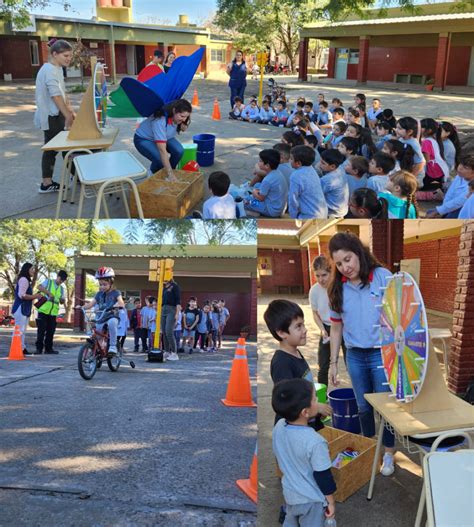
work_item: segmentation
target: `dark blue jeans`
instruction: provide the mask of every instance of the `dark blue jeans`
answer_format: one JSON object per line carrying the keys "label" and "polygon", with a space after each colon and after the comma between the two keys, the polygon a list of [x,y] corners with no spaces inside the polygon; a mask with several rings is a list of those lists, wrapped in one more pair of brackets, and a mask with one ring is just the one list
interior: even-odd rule
{"label": "dark blue jeans", "polygon": [[240,97],[244,102],[244,94],[246,86],[247,85],[236,86],[231,86],[230,89],[231,90],[230,101],[231,108],[233,108],[234,104],[234,100],[236,96]]}
{"label": "dark blue jeans", "polygon": [[[141,154],[152,162],[150,169],[153,174],[164,167],[159,150],[155,143],[147,139],[143,139],[136,134],[134,136],[134,145]],[[175,169],[182,157],[184,150],[180,142],[175,137],[167,140],[166,147],[167,150],[170,154],[170,164],[173,169]]]}
{"label": "dark blue jeans", "polygon": [[[382,384],[387,381],[384,370],[377,367],[382,365],[381,351],[376,348],[361,349],[363,348],[348,348],[346,356],[347,360],[347,368],[350,376],[358,407],[359,413],[359,418],[363,435],[367,437],[372,437],[376,434],[373,408],[367,401],[363,395],[367,393],[377,393],[390,391],[389,387]],[[382,443],[386,447],[393,447],[395,439],[393,434],[385,427],[383,433]]]}

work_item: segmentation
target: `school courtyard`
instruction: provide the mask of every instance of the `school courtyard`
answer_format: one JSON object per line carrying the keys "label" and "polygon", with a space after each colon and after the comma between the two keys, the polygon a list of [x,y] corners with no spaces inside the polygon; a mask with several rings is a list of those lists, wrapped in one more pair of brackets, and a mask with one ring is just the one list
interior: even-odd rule
{"label": "school courtyard", "polygon": [[[41,147],[43,143],[42,133],[33,127],[34,102],[35,92],[33,82],[13,83],[0,82],[0,118],[2,154],[0,218],[50,218],[55,216],[57,194],[39,195],[38,189],[41,178]],[[186,99],[192,100],[194,89],[198,91],[200,107],[194,110],[190,129],[179,137],[182,143],[192,142],[192,136],[201,133],[211,133],[217,136],[214,166],[202,169],[206,177],[215,170],[224,170],[229,174],[233,183],[239,185],[252,177],[253,169],[261,149],[270,148],[278,141],[284,130],[268,126],[231,121],[227,118],[229,110],[229,89],[224,78],[218,80],[200,79],[196,77],[185,95]],[[430,117],[451,121],[457,126],[463,137],[474,149],[474,116],[473,112],[474,94],[423,92],[419,90],[394,89],[385,85],[365,87],[348,85],[347,83],[327,80],[301,84],[294,76],[280,76],[275,79],[285,85],[291,106],[300,95],[316,102],[318,93],[323,92],[328,100],[338,96],[346,106],[352,104],[354,94],[363,90],[369,100],[376,96],[381,98],[383,107],[392,109],[397,117],[408,115],[418,118]],[[136,126],[136,120],[118,119],[109,119],[110,126],[118,127],[119,133],[111,150],[129,150],[148,168],[149,162],[136,151],[133,145],[133,137]],[[123,202],[114,195],[107,199],[111,217],[124,217]],[[77,216],[77,198],[75,204],[63,203],[60,217],[73,218]],[[219,100],[222,119],[218,122],[211,119],[215,97]],[[83,217],[92,217],[95,199],[85,199]],[[258,94],[258,81],[249,79],[245,97]],[[58,154],[55,170],[55,179],[59,181],[63,162]],[[82,94],[71,94],[72,103],[77,109],[82,98]],[[267,78],[265,78],[263,93],[267,92]],[[205,200],[208,196],[207,184],[205,186]],[[432,204],[425,203],[422,208],[429,208]],[[78,84],[77,78],[72,84]]]}
{"label": "school courtyard", "polygon": [[[226,339],[222,351],[216,354],[180,355],[180,362],[148,363],[144,354],[133,353],[133,337],[129,336],[125,344],[125,357],[135,361],[136,369],[123,363],[115,374],[104,364],[91,381],[84,381],[77,371],[77,357],[84,335],[72,330],[58,329],[54,345],[60,354],[27,357],[24,361],[7,361],[12,329],[0,328],[0,412],[2,423],[0,434],[0,504],[2,525],[74,525],[161,526],[192,525],[198,527],[251,527],[256,525],[256,506],[237,488],[235,480],[248,478],[257,438],[256,408],[227,408],[220,401],[225,395],[235,347],[235,339]],[[254,401],[256,397],[256,346],[251,342],[246,344]],[[34,347],[35,331],[30,328],[27,335],[28,348]]]}

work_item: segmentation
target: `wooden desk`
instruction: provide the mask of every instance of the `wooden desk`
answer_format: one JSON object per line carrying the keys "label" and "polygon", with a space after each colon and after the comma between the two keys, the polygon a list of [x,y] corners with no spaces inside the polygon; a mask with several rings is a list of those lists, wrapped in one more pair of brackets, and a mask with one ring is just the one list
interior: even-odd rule
{"label": "wooden desk", "polygon": [[42,147],[42,151],[68,151],[78,149],[107,149],[112,146],[118,134],[119,128],[105,128],[101,138],[85,140],[69,140],[67,137],[70,131],[62,131]]}

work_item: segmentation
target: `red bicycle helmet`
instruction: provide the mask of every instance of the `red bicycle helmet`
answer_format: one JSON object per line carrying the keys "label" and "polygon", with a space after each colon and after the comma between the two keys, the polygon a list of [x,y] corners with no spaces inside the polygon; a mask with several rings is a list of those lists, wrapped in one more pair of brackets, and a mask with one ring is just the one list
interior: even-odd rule
{"label": "red bicycle helmet", "polygon": [[113,278],[115,277],[115,273],[113,269],[109,267],[101,267],[96,271],[95,276],[95,278],[98,279]]}

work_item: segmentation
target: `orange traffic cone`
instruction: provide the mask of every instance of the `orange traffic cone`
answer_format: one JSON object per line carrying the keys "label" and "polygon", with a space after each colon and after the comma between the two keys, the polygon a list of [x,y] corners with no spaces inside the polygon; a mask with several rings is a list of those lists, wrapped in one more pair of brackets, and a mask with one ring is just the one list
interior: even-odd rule
{"label": "orange traffic cone", "polygon": [[212,119],[215,120],[221,120],[221,117],[219,105],[217,97],[216,97],[214,102],[214,106],[212,115]]}
{"label": "orange traffic cone", "polygon": [[22,349],[21,338],[21,334],[20,327],[16,324],[14,331],[9,354],[8,360],[24,360],[24,357]]}
{"label": "orange traffic cone", "polygon": [[251,392],[250,379],[244,338],[239,338],[238,341],[231,371],[225,399],[221,399],[222,403],[227,406],[238,407],[257,407],[256,403],[252,401],[252,396]]}
{"label": "orange traffic cone", "polygon": [[257,448],[257,444],[250,469],[250,475],[249,479],[237,480],[236,483],[240,490],[242,490],[253,502],[257,503],[258,499],[258,489],[257,485],[258,473]]}
{"label": "orange traffic cone", "polygon": [[193,107],[199,107],[199,102],[197,89],[195,89],[194,92],[192,100],[192,103],[191,103]]}

